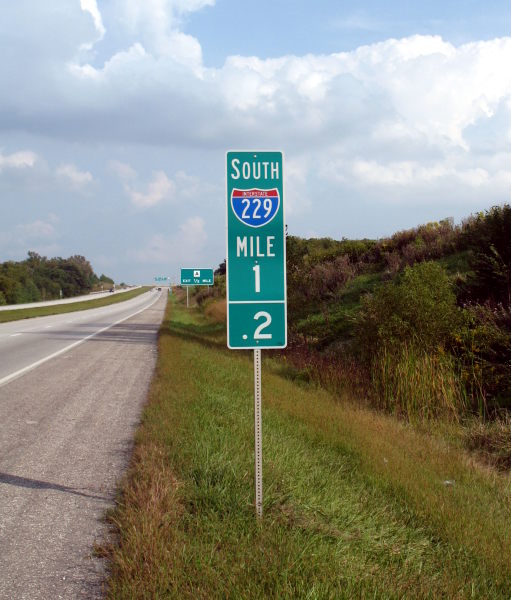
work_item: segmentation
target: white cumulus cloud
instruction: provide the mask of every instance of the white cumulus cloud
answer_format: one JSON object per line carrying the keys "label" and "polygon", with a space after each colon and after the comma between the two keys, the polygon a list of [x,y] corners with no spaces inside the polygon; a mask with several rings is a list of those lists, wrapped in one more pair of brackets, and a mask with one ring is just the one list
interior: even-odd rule
{"label": "white cumulus cloud", "polygon": [[[159,217],[187,225],[201,243],[206,239],[198,214],[208,222],[210,248],[223,238],[223,159],[227,148],[283,149],[285,156],[285,185],[290,231],[315,231],[329,235],[343,234],[381,235],[383,219],[389,219],[384,232],[392,232],[397,218],[401,227],[443,213],[457,218],[491,203],[508,202],[511,174],[511,36],[456,45],[436,35],[413,35],[399,39],[389,39],[343,52],[269,57],[232,55],[220,67],[210,67],[202,55],[201,40],[188,34],[185,25],[189,14],[214,3],[210,0],[79,0],[53,0],[51,16],[45,4],[32,1],[31,19],[26,19],[26,2],[8,2],[1,16],[0,31],[9,41],[9,50],[0,63],[0,77],[11,85],[0,87],[0,131],[11,147],[22,148],[28,143],[42,152],[0,153],[0,183],[22,206],[43,195],[51,200],[56,179],[47,164],[58,164],[57,179],[98,194],[96,205],[113,214],[129,200],[136,209],[158,208]],[[187,245],[180,229],[169,237],[154,232],[150,211],[135,224],[148,244],[140,251],[156,259]],[[88,152],[91,172],[76,167]],[[106,167],[105,180],[93,179],[92,173]],[[361,21],[360,28],[373,27]],[[141,209],[130,212],[140,217]]]}
{"label": "white cumulus cloud", "polygon": [[81,171],[72,163],[60,165],[56,170],[56,175],[61,179],[72,185],[74,187],[81,188],[90,184],[93,180],[93,175],[88,171]]}
{"label": "white cumulus cloud", "polygon": [[115,173],[121,180],[129,180],[134,179],[137,175],[136,171],[128,164],[121,161],[115,160],[111,160],[109,163],[109,167],[111,171]]}
{"label": "white cumulus cloud", "polygon": [[201,217],[196,216],[188,218],[174,233],[164,235],[159,233],[151,236],[144,247],[131,253],[136,261],[142,263],[156,263],[177,264],[200,263],[205,261],[209,264],[210,259],[207,255],[206,248],[208,239],[205,220]]}
{"label": "white cumulus cloud", "polygon": [[38,157],[34,152],[28,151],[19,151],[8,155],[4,155],[0,152],[0,171],[5,168],[12,168],[17,169],[26,168],[30,168],[34,166],[36,162]]}
{"label": "white cumulus cloud", "polygon": [[96,0],[80,0],[80,5],[83,11],[87,12],[91,15],[96,29],[99,35],[100,39],[105,35],[106,31],[103,23],[101,14],[98,8]]}
{"label": "white cumulus cloud", "polygon": [[164,171],[156,171],[153,175],[153,180],[149,183],[145,192],[141,192],[133,189],[128,185],[124,187],[129,196],[133,205],[140,208],[148,208],[156,205],[160,203],[164,200],[172,198],[176,187],[174,182],[168,178]]}

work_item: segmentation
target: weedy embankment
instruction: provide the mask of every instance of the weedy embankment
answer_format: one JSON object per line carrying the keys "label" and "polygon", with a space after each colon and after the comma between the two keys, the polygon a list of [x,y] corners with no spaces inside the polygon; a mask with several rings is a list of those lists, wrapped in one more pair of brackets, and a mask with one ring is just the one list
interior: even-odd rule
{"label": "weedy embankment", "polygon": [[136,443],[132,465],[112,520],[118,531],[118,544],[110,549],[111,569],[108,598],[504,598],[511,596],[511,510],[509,478],[469,465],[464,455],[393,419],[340,402],[323,390],[282,377],[280,364],[267,359],[263,371],[264,519],[256,521],[253,506],[253,371],[249,353],[226,351],[224,326],[192,309],[186,310],[173,298],[160,332],[158,364]]}

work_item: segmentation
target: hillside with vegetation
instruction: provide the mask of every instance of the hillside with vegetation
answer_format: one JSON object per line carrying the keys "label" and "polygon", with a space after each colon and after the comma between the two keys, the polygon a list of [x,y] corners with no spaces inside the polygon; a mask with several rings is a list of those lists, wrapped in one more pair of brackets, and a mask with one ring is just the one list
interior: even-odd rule
{"label": "hillside with vegetation", "polygon": [[391,238],[380,240],[306,240],[288,237],[288,284],[290,344],[289,355],[296,364],[313,370],[315,376],[328,377],[362,386],[373,403],[413,419],[443,414],[458,417],[470,411],[487,417],[511,408],[511,206],[504,205],[470,217],[458,226],[447,220],[396,233]]}
{"label": "hillside with vegetation", "polygon": [[90,263],[84,256],[76,255],[66,258],[47,258],[31,251],[26,260],[18,262],[10,261],[0,263],[0,305],[26,303],[76,296],[89,293],[97,288],[101,289],[102,284],[106,287],[113,284],[113,280],[105,275],[96,276]]}
{"label": "hillside with vegetation", "polygon": [[[398,232],[388,238],[377,240],[304,239],[294,236],[287,236],[287,275],[289,346],[281,356],[291,374],[298,379],[315,382],[334,391],[413,422],[439,418],[448,421],[459,421],[476,417],[481,421],[493,421],[498,430],[489,440],[485,436],[469,441],[491,456],[502,468],[511,466],[511,437],[509,423],[511,402],[511,206],[506,204],[471,216],[458,225],[449,219]],[[225,263],[217,271],[216,295],[225,294]],[[211,291],[202,290],[197,297],[199,303],[206,301]]]}

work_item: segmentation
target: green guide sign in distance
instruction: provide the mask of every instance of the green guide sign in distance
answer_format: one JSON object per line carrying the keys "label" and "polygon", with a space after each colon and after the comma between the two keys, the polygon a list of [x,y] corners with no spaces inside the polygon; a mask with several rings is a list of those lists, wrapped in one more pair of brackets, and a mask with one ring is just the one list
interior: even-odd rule
{"label": "green guide sign in distance", "polygon": [[283,183],[283,152],[229,151],[227,156],[227,343],[230,349],[284,348],[287,343],[286,278],[285,238]]}
{"label": "green guide sign in distance", "polygon": [[214,274],[213,269],[207,268],[181,268],[180,286],[214,285]]}

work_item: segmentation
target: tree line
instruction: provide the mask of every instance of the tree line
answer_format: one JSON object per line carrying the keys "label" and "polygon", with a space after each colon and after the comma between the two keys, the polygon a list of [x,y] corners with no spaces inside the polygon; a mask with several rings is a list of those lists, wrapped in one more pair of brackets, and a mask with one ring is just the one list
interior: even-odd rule
{"label": "tree line", "polygon": [[88,293],[102,284],[113,285],[113,280],[105,275],[96,276],[90,263],[84,256],[74,255],[67,258],[55,257],[51,259],[29,250],[27,259],[18,262],[10,261],[0,263],[0,305],[24,303],[71,297]]}

